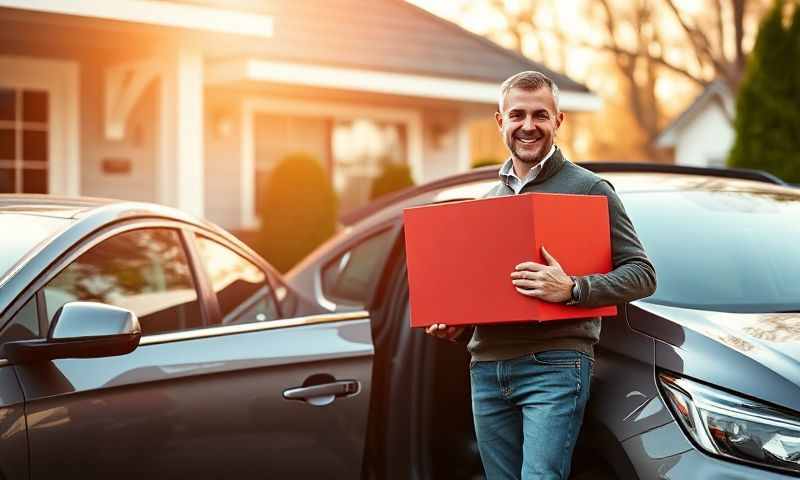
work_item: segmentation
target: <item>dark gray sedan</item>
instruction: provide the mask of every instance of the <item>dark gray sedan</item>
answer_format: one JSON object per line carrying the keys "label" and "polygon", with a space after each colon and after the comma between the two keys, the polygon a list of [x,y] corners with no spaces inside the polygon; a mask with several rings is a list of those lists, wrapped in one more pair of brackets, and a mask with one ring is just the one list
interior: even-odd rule
{"label": "dark gray sedan", "polygon": [[[575,479],[692,479],[696,478],[775,479],[800,475],[800,242],[800,193],[766,173],[650,165],[586,164],[615,185],[658,273],[658,289],[652,297],[619,307],[619,316],[605,319],[596,354],[592,393],[573,469]],[[343,233],[318,249],[286,276],[287,282],[329,312],[370,311],[376,352],[365,468],[370,479],[480,478],[481,472],[471,419],[467,352],[464,346],[436,340],[410,327],[401,213],[405,207],[481,197],[497,181],[496,170],[488,169],[450,178],[403,192],[348,217]]]}
{"label": "dark gray sedan", "polygon": [[222,229],[167,208],[146,204],[30,196],[0,195],[0,420],[0,478],[18,479],[67,478],[357,478],[361,471],[369,403],[373,348],[367,312],[319,314],[320,307],[301,301],[262,259]]}

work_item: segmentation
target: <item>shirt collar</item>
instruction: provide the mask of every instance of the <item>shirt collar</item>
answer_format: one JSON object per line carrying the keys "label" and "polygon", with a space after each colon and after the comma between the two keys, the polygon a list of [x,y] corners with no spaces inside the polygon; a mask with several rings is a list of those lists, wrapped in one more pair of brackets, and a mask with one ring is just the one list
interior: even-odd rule
{"label": "shirt collar", "polygon": [[[513,182],[522,182],[522,180],[517,176],[513,167],[513,161],[511,157],[508,158],[499,171],[499,175],[502,181],[507,185]],[[545,164],[552,156],[555,152],[556,146],[554,143],[550,150],[543,160],[539,162],[536,166],[532,167],[525,178],[524,183],[525,184],[535,179],[543,169]]]}

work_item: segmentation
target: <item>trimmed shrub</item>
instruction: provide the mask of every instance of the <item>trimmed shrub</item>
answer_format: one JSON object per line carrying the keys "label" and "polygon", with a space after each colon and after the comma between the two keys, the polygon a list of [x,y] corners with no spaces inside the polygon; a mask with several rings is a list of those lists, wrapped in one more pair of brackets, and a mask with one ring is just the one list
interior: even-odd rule
{"label": "trimmed shrub", "polygon": [[760,169],[774,174],[791,183],[800,183],[800,68],[797,61],[800,56],[800,8],[796,8],[790,25],[785,27],[783,19],[784,1],[776,1],[772,9],[762,21],[757,37],[737,99],[735,125],[736,139],[728,159],[728,165],[732,167]]}
{"label": "trimmed shrub", "polygon": [[403,164],[389,163],[385,163],[381,174],[373,180],[370,191],[370,200],[373,200],[384,195],[410,187],[414,185],[409,166]]}
{"label": "trimmed shrub", "polygon": [[303,153],[296,153],[286,156],[265,180],[260,198],[261,206],[261,227],[258,243],[259,249],[266,259],[281,272],[286,272],[315,248],[336,233],[338,200],[330,179],[320,162],[314,156]]}

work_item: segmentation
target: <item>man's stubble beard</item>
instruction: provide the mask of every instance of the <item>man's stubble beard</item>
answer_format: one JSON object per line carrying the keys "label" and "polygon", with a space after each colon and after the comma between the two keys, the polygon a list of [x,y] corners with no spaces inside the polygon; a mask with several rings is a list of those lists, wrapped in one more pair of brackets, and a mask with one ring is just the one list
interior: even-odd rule
{"label": "man's stubble beard", "polygon": [[511,153],[512,157],[521,162],[529,165],[534,166],[540,163],[548,153],[552,147],[553,143],[550,143],[547,147],[540,150],[535,154],[535,157],[527,156],[524,157],[520,156],[515,146],[513,137],[511,143],[508,147]]}

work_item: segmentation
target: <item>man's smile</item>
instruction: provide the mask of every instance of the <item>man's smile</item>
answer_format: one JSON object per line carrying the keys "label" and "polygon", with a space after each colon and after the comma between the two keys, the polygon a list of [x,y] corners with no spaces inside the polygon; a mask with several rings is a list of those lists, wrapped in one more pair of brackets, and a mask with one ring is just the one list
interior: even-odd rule
{"label": "man's smile", "polygon": [[542,137],[534,138],[526,138],[518,136],[514,138],[519,142],[526,145],[530,145],[535,143],[539,141]]}

